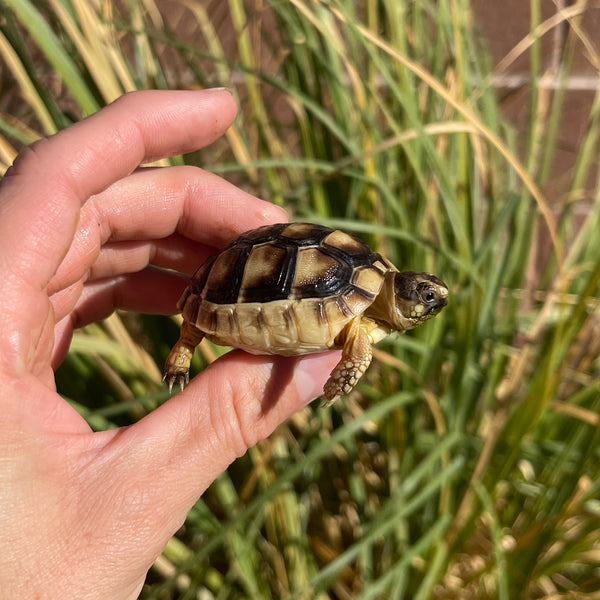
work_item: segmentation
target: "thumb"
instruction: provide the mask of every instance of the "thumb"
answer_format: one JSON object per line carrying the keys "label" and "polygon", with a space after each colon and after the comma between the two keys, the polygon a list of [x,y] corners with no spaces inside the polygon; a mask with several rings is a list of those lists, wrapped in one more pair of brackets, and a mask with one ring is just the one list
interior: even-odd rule
{"label": "thumb", "polygon": [[234,351],[215,362],[193,379],[185,389],[136,424],[121,433],[119,443],[122,452],[127,453],[126,459],[119,464],[131,473],[118,479],[139,482],[146,472],[151,483],[151,494],[157,497],[148,502],[149,515],[144,515],[145,519],[169,519],[162,523],[166,540],[181,524],[190,508],[214,479],[249,448],[268,435],[288,417],[322,394],[323,385],[339,358],[339,352],[329,352],[297,357],[277,357],[255,356],[239,351]]}

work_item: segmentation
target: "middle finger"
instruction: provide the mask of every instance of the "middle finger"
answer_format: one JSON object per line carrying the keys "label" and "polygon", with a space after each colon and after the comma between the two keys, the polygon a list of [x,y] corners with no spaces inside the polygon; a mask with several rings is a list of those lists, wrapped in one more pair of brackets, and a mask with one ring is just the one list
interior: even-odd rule
{"label": "middle finger", "polygon": [[[181,264],[192,263],[197,253],[206,255],[212,249],[220,247],[244,231],[264,224],[287,220],[285,212],[277,206],[254,197],[219,177],[196,167],[183,166],[163,168],[143,168],[116,183],[84,205],[77,230],[69,250],[49,285],[49,294],[65,288],[80,280],[86,280],[100,256],[102,247],[110,242],[163,240],[176,233],[194,243],[188,245],[173,237],[169,238],[179,246]],[[166,244],[161,243],[152,250],[166,257]],[[106,266],[114,261],[102,260],[99,266],[106,276],[108,270]]]}

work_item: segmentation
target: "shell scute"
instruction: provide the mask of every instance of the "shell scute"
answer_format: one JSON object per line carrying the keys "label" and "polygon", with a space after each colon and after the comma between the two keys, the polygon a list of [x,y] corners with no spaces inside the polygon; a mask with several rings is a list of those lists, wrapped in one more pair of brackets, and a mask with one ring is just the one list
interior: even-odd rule
{"label": "shell scute", "polygon": [[257,345],[263,347],[268,347],[271,343],[271,338],[269,329],[266,325],[265,315],[262,304],[256,303],[249,303],[244,306],[244,311],[237,311],[238,315],[239,337],[241,341],[244,345]]}
{"label": "shell scute", "polygon": [[351,308],[353,315],[357,316],[363,313],[373,302],[377,295],[377,294],[369,291],[360,287],[350,286],[341,296],[346,306]]}
{"label": "shell scute", "polygon": [[264,302],[266,297],[272,300],[281,300],[288,297],[290,284],[293,277],[293,264],[295,260],[295,254],[287,249],[273,244],[267,243],[253,247],[244,266],[243,277],[242,275],[237,302]]}
{"label": "shell scute", "polygon": [[220,307],[214,313],[216,317],[216,322],[215,331],[224,336],[225,337],[229,337],[232,335],[236,335],[239,330],[238,319],[238,311],[236,311],[234,305],[226,305]]}
{"label": "shell scute", "polygon": [[328,322],[332,324],[339,323],[344,323],[356,316],[353,310],[348,304],[343,296],[334,296],[334,297],[326,299],[325,303],[327,318]]}
{"label": "shell scute", "polygon": [[293,240],[294,243],[300,246],[318,244],[327,235],[330,230],[322,226],[309,223],[292,223],[280,231],[279,238],[284,239]]}
{"label": "shell scute", "polygon": [[270,337],[270,348],[276,348],[280,353],[285,348],[289,349],[298,341],[298,325],[292,303],[284,301],[282,302],[271,302],[263,305],[263,309],[264,321]]}
{"label": "shell scute", "polygon": [[351,277],[351,282],[354,286],[370,292],[374,297],[379,291],[381,287],[383,279],[382,278],[382,272],[374,268],[360,268],[354,270]]}
{"label": "shell scute", "polygon": [[308,348],[312,347],[316,349],[323,348],[327,341],[331,341],[337,334],[337,330],[333,333],[328,320],[327,310],[326,306],[329,300],[314,300],[304,303],[296,303],[295,310],[296,319],[301,322],[302,326],[297,329],[298,340],[303,346]]}
{"label": "shell scute", "polygon": [[[195,318],[190,318],[189,321],[193,323],[202,324],[203,329],[208,335],[213,334],[217,331],[218,325],[218,310],[219,306],[209,302],[203,302],[202,301],[195,303],[197,304],[196,308],[191,310],[193,315],[195,312]],[[193,302],[187,302],[185,308],[187,309],[188,305],[193,304]],[[186,312],[184,308],[183,316],[186,321]]]}
{"label": "shell scute", "polygon": [[230,243],[229,246],[241,244],[247,242],[251,245],[256,242],[267,242],[276,239],[281,232],[289,226],[289,223],[279,223],[281,224],[266,225],[244,233]]}
{"label": "shell scute", "polygon": [[295,298],[309,298],[326,297],[338,293],[341,287],[346,285],[353,271],[348,265],[332,256],[327,254],[317,247],[302,248],[298,251],[293,282],[291,292]]}
{"label": "shell scute", "polygon": [[368,246],[358,239],[351,236],[340,230],[334,230],[324,237],[323,243],[337,251],[352,257],[359,256],[359,257],[368,256],[374,254]]}
{"label": "shell scute", "polygon": [[238,293],[244,272],[249,252],[247,247],[241,245],[239,246],[232,246],[219,253],[213,260],[206,278],[205,283],[202,287],[202,295],[204,300],[218,304],[228,304],[237,302],[238,298]]}

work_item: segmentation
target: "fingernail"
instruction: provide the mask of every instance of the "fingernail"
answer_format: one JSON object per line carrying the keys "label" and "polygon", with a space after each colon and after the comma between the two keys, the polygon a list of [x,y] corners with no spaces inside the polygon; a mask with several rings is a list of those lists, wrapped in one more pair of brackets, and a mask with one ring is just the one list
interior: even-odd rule
{"label": "fingernail", "polygon": [[226,91],[233,96],[234,96],[233,90],[229,87],[221,86],[222,87],[206,88],[205,91],[217,92]]}

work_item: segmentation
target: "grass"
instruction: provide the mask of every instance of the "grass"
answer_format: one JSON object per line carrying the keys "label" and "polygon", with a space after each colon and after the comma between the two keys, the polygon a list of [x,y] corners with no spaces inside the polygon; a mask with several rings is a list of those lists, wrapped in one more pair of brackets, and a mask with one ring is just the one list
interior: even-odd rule
{"label": "grass", "polygon": [[[55,131],[133,88],[231,86],[240,101],[240,115],[222,143],[179,160],[203,165],[258,195],[288,208],[292,216],[337,226],[360,235],[401,267],[424,269],[440,275],[451,286],[451,303],[440,316],[409,335],[381,342],[376,361],[355,393],[330,409],[307,408],[242,457],[205,492],[148,576],[143,599],[232,598],[564,599],[600,598],[600,480],[599,287],[600,273],[598,155],[600,93],[595,93],[572,171],[562,176],[559,196],[553,166],[560,144],[567,84],[576,47],[585,47],[590,64],[600,66],[597,46],[580,25],[589,7],[581,0],[543,22],[540,0],[531,0],[530,35],[501,63],[503,68],[521,52],[529,55],[528,128],[520,136],[502,120],[489,60],[474,27],[471,4],[465,0],[431,2],[329,1],[187,3],[113,2],[1,0],[0,51],[24,101],[0,117],[0,161],[5,169],[21,145]],[[57,374],[59,388],[98,430],[138,420],[168,397],[159,382],[160,369],[178,328],[172,320],[140,315],[116,315],[75,335],[71,353]],[[541,62],[541,39],[569,23],[560,58],[548,74]],[[550,74],[560,83],[554,92],[540,83]],[[196,370],[215,357],[196,356]]]}

